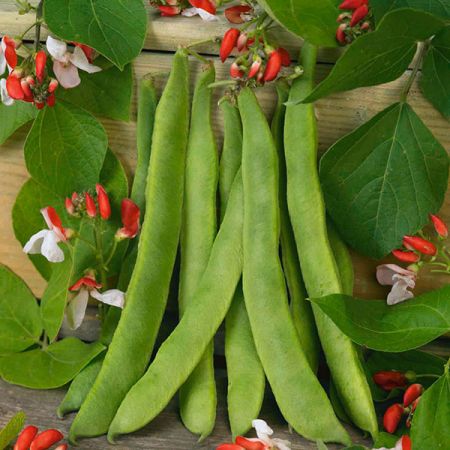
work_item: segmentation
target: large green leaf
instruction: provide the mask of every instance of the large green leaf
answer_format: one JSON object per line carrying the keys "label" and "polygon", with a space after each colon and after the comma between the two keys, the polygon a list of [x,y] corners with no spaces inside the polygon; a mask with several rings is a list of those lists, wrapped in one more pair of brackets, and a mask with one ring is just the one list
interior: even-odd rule
{"label": "large green leaf", "polygon": [[44,5],[44,18],[51,32],[64,40],[79,42],[91,46],[121,69],[139,54],[143,46],[146,35],[147,21],[147,13],[142,0],[111,1],[107,0],[45,0]]}
{"label": "large green leaf", "polygon": [[11,443],[18,435],[24,426],[25,424],[26,417],[24,413],[20,411],[12,417],[10,421],[6,425],[3,429],[0,430],[0,450],[7,448]]}
{"label": "large green leaf", "polygon": [[437,290],[432,291],[402,303],[392,306],[388,306],[385,300],[363,300],[340,294],[335,294],[318,299],[312,300],[343,332],[355,342],[372,349],[388,352],[402,352],[419,347],[450,331],[450,285]]}
{"label": "large green leaf", "polygon": [[109,63],[110,67],[105,67],[103,71],[92,74],[80,71],[81,84],[77,87],[72,89],[59,89],[57,92],[57,97],[86,109],[92,113],[99,116],[119,120],[127,121],[130,117],[131,102],[133,83],[132,67],[128,64],[121,72],[117,67],[113,66]]}
{"label": "large green leaf", "polygon": [[40,317],[38,304],[31,291],[22,280],[5,266],[0,265],[0,354],[12,353],[21,351],[35,344],[39,341],[40,336],[42,332],[42,325]]}
{"label": "large green leaf", "polygon": [[32,104],[20,101],[16,101],[12,106],[7,106],[0,102],[0,145],[4,143],[16,130],[26,123],[34,119],[37,114],[37,110]]}
{"label": "large green leaf", "polygon": [[369,33],[358,38],[346,51],[337,62],[328,77],[317,86],[310,95],[305,98],[303,102],[312,102],[320,98],[327,96],[332,93],[354,89],[359,87],[376,85],[394,80],[401,76],[408,67],[417,49],[417,41],[422,41],[433,35],[444,26],[444,21],[430,14],[410,9],[399,9],[387,14],[381,22],[375,32]]}
{"label": "large green leaf", "polygon": [[88,363],[106,348],[99,342],[87,344],[75,338],[66,338],[43,348],[35,349],[20,353],[10,355],[0,358],[0,375],[7,382],[34,389],[51,389],[61,387],[73,379]]}
{"label": "large green leaf", "polygon": [[449,161],[445,150],[407,103],[397,103],[382,111],[369,121],[334,144],[322,158],[320,166],[320,175],[325,197],[327,208],[341,235],[352,247],[366,255],[377,258],[382,257],[401,244],[404,235],[417,233],[428,221],[428,215],[439,210],[443,202],[447,186]]}
{"label": "large green leaf", "polygon": [[425,392],[421,397],[420,401],[414,414],[411,430],[412,450],[422,450],[426,449],[441,450],[447,450],[450,442],[450,429],[449,425],[450,411],[450,383],[449,362],[447,364],[444,375],[429,388]]}
{"label": "large green leaf", "polygon": [[24,149],[26,165],[30,174],[35,180],[60,196],[65,196],[74,191],[82,191],[93,187],[98,180],[107,149],[107,138],[105,130],[95,117],[86,111],[72,104],[60,101],[52,108],[45,108],[39,113],[27,138]]}
{"label": "large green leaf", "polygon": [[450,119],[450,27],[449,25],[435,36],[425,57],[422,68],[422,76],[420,79],[420,86],[426,98],[448,119]]}
{"label": "large green leaf", "polygon": [[450,19],[450,3],[446,0],[371,0],[370,5],[373,11],[376,22],[378,23],[384,15],[396,9],[408,7],[414,9],[424,11],[445,19]]}
{"label": "large green leaf", "polygon": [[336,19],[340,12],[337,6],[338,2],[334,0],[257,0],[261,5],[269,14],[273,18],[288,30],[315,45],[329,47],[337,47],[337,42],[335,37],[336,27]]}

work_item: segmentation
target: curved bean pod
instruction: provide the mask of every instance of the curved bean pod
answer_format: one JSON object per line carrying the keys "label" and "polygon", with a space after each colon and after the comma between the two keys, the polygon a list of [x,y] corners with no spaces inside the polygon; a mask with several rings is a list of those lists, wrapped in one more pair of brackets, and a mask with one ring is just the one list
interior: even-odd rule
{"label": "curved bean pod", "polygon": [[196,290],[195,300],[190,302],[178,325],[169,337],[161,346],[147,372],[130,390],[123,401],[109,429],[108,438],[111,443],[119,435],[133,432],[141,428],[151,421],[161,412],[195,368],[225,317],[231,303],[234,293],[242,272],[242,234],[243,218],[242,181],[239,173],[236,177],[225,216],[213,246],[208,264],[201,281]]}
{"label": "curved bean pod", "polygon": [[[264,396],[265,386],[265,375],[255,347],[242,290],[241,282],[236,289],[235,295],[225,320],[225,353],[227,369],[228,386],[227,399],[229,421],[233,437],[246,434],[252,426],[252,421],[259,416]],[[221,208],[222,216],[225,212],[232,182],[241,165],[242,155],[242,127],[238,109],[228,100],[224,100],[220,105],[224,119],[224,142],[220,165],[220,176],[219,180]]]}
{"label": "curved bean pod", "polygon": [[286,174],[286,164],[284,154],[284,125],[286,108],[284,103],[288,100],[289,88],[286,82],[278,82],[276,86],[278,97],[276,109],[272,121],[271,129],[278,152],[279,164],[279,193],[280,215],[280,239],[282,263],[289,293],[291,314],[303,349],[313,372],[317,372],[319,359],[320,345],[311,305],[306,299],[306,291],[303,281],[293,232],[288,210],[286,192],[287,185]]}
{"label": "curved bean pod", "polygon": [[285,281],[279,258],[279,207],[278,191],[279,187],[277,151],[272,137],[270,128],[254,94],[249,88],[244,88],[239,95],[238,102],[243,125],[243,149],[242,172],[244,192],[244,221],[243,244],[244,253],[243,284],[245,301],[257,350],[278,405],[284,417],[293,428],[308,439],[346,443],[350,442],[349,436],[338,420],[326,395],[310,366],[303,350],[289,310]]}
{"label": "curved bean pod", "polygon": [[[288,205],[304,279],[309,297],[321,297],[328,294],[343,292],[334,256],[331,250],[327,234],[324,202],[317,170],[317,124],[312,103],[287,106],[285,129],[285,152],[287,168],[287,191]],[[346,409],[356,425],[376,436],[378,427],[370,390],[355,348],[350,339],[341,332],[328,317],[313,305],[313,310],[322,345],[334,382]],[[290,94],[290,101],[304,98],[312,89],[314,84],[314,73],[317,49],[306,43],[302,50],[303,64],[305,71],[302,77],[294,81]]]}
{"label": "curved bean pod", "polygon": [[99,374],[94,385],[74,421],[70,431],[70,438],[72,442],[81,437],[95,436],[106,433],[118,407],[129,390],[143,374],[150,358],[166,305],[170,282],[177,251],[181,226],[184,183],[184,168],[187,143],[189,116],[189,91],[188,58],[185,50],[179,50],[174,57],[172,71],[157,108],[146,194],[146,214],[141,233],[136,264],[126,295],[126,304]]}
{"label": "curved bean pod", "polygon": [[[208,86],[215,81],[215,72],[214,65],[210,63],[197,81],[193,97],[189,140],[187,153],[183,213],[183,222],[181,236],[181,262],[179,296],[179,307],[181,317],[190,303],[196,301],[194,294],[207,265],[217,231],[217,212],[216,201],[218,177],[218,153],[211,121],[211,110],[212,90]],[[210,342],[199,364],[181,388],[179,394],[181,419],[188,430],[195,434],[200,434],[200,441],[212,432],[215,423],[217,400],[213,361],[214,345]]]}

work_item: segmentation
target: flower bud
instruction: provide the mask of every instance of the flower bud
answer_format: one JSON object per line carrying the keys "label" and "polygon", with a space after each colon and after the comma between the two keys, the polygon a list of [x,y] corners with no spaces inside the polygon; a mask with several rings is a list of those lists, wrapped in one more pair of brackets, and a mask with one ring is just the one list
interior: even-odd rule
{"label": "flower bud", "polygon": [[24,94],[24,97],[32,98],[33,96],[30,86],[25,78],[22,78],[20,81],[21,87]]}
{"label": "flower bud", "polygon": [[30,450],[46,450],[56,443],[63,439],[62,433],[57,430],[53,429],[49,429],[37,435],[30,445]]}
{"label": "flower bud", "polygon": [[231,53],[235,47],[238,39],[240,35],[240,31],[235,28],[229,28],[224,35],[219,52],[221,61],[224,62],[228,57]]}
{"label": "flower bud", "polygon": [[367,21],[363,23],[360,28],[363,32],[364,31],[370,30],[371,26],[370,22]]}
{"label": "flower bud", "polygon": [[448,236],[448,228],[445,222],[439,217],[435,215],[430,214],[430,218],[438,235],[443,238],[447,238]]}
{"label": "flower bud", "polygon": [[168,17],[175,16],[181,13],[181,8],[176,6],[172,6],[158,5],[158,8],[161,14],[161,16],[166,16]]}
{"label": "flower bud", "polygon": [[409,386],[404,393],[403,402],[404,407],[408,407],[410,405],[417,399],[421,396],[424,390],[423,386],[420,384],[416,383]]}
{"label": "flower bud", "polygon": [[53,93],[51,93],[47,98],[46,102],[49,107],[53,107],[55,105],[56,99],[55,94]]}
{"label": "flower bud", "polygon": [[53,93],[57,88],[59,84],[57,80],[55,79],[51,79],[48,88],[48,93]]}
{"label": "flower bud", "polygon": [[420,256],[412,251],[394,250],[392,252],[393,256],[397,258],[400,261],[408,263],[415,263],[419,261],[420,260]]}
{"label": "flower bud", "polygon": [[436,254],[437,250],[435,246],[429,241],[420,237],[416,236],[404,236],[403,241],[403,245],[407,248],[416,250],[423,254],[433,256]]}
{"label": "flower bud", "polygon": [[410,437],[407,435],[403,435],[400,440],[401,446],[401,450],[412,450],[412,443]]}
{"label": "flower bud", "polygon": [[390,391],[395,388],[404,387],[407,385],[408,380],[405,374],[401,372],[397,371],[379,371],[374,374],[373,377],[374,382],[385,391]]}
{"label": "flower bud", "polygon": [[28,450],[30,447],[31,443],[37,434],[38,432],[38,428],[30,425],[30,426],[25,427],[19,435],[17,440],[14,446],[13,450]]}
{"label": "flower bud", "polygon": [[96,206],[94,200],[90,194],[86,192],[85,195],[86,211],[89,217],[93,218],[95,217],[97,212],[96,210]]}
{"label": "flower bud", "polygon": [[336,32],[336,38],[339,43],[343,45],[347,44],[347,40],[345,31],[348,27],[346,23],[339,25]]}
{"label": "flower bud", "polygon": [[118,240],[135,238],[139,231],[140,219],[140,209],[132,200],[128,199],[123,199],[121,207],[121,215],[123,227],[117,231],[115,237]]}
{"label": "flower bud", "polygon": [[235,443],[240,446],[246,450],[265,450],[267,449],[267,445],[263,442],[258,440],[250,440],[242,436],[237,436],[235,440]]}
{"label": "flower bud", "polygon": [[216,450],[246,450],[245,448],[239,445],[231,443],[224,443],[226,444],[222,444],[216,447]]}
{"label": "flower bud", "polygon": [[287,67],[290,66],[291,62],[291,59],[288,51],[285,49],[281,47],[277,49],[281,57],[281,61],[283,66]]}
{"label": "flower bud", "polygon": [[262,62],[260,58],[258,57],[252,64],[248,73],[247,77],[250,79],[256,76],[261,66]]}
{"label": "flower bud", "polygon": [[352,16],[350,23],[350,27],[353,27],[366,17],[369,11],[367,4],[363,4],[355,10]]}
{"label": "flower bud", "polygon": [[98,184],[96,186],[97,197],[99,208],[100,215],[104,220],[108,220],[111,215],[111,208],[109,200],[108,195],[102,185]]}
{"label": "flower bud", "polygon": [[385,429],[388,433],[393,433],[395,432],[404,413],[404,408],[401,404],[397,403],[390,406],[386,411],[383,418],[383,425]]}
{"label": "flower bud", "polygon": [[247,40],[248,42],[248,37],[246,33],[241,33],[238,38],[237,41],[236,46],[238,50],[240,52],[246,48]]}
{"label": "flower bud", "polygon": [[240,70],[239,65],[235,62],[233,62],[230,67],[230,74],[232,78],[235,78],[240,79],[243,77],[244,73]]}
{"label": "flower bud", "polygon": [[70,216],[75,214],[75,207],[73,203],[72,199],[71,199],[67,197],[65,200],[65,206],[66,210]]}
{"label": "flower bud", "polygon": [[367,5],[368,4],[368,0],[345,0],[339,5],[339,9],[349,9],[354,10],[365,4]]}
{"label": "flower bud", "polygon": [[224,12],[225,16],[230,23],[236,24],[240,24],[245,22],[243,15],[248,14],[254,9],[249,5],[237,5],[227,8],[226,8]]}
{"label": "flower bud", "polygon": [[277,50],[270,52],[269,57],[263,77],[264,81],[267,82],[273,81],[278,75],[281,69],[282,65],[282,58],[281,53]]}
{"label": "flower bud", "polygon": [[46,55],[45,51],[42,50],[37,52],[35,59],[35,63],[36,77],[40,84],[41,83],[42,83],[44,79],[47,59],[47,55]]}

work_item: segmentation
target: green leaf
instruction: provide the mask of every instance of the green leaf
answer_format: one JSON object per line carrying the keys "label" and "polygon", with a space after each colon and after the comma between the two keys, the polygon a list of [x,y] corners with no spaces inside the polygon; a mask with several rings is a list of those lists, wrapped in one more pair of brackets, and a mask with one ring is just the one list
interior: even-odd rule
{"label": "green leaf", "polygon": [[311,299],[350,339],[359,344],[375,350],[379,350],[387,352],[402,352],[424,345],[450,331],[450,285],[437,290],[432,291],[402,303],[392,306],[388,306],[385,300],[363,300],[340,294],[335,294],[318,299]]}
{"label": "green leaf", "polygon": [[20,353],[10,355],[0,358],[0,375],[7,382],[34,389],[52,389],[60,387],[66,384],[70,381],[93,359],[102,352],[105,348],[101,343],[97,342],[91,344],[87,344],[76,338],[69,337],[49,345],[44,349],[35,349]]}
{"label": "green leaf", "polygon": [[322,441],[318,441],[316,442],[317,448],[317,450],[328,450],[328,448],[324,442]]}
{"label": "green leaf", "polygon": [[35,180],[60,196],[67,196],[73,191],[82,191],[93,187],[98,180],[107,149],[107,137],[104,129],[97,119],[86,111],[72,104],[60,101],[52,108],[45,108],[39,113],[27,138],[24,149],[26,165],[30,174]]}
{"label": "green leaf", "polygon": [[435,36],[425,57],[422,67],[422,76],[420,79],[420,86],[425,97],[448,119],[450,119],[450,27],[449,25]]}
{"label": "green leaf", "polygon": [[7,106],[0,102],[0,145],[4,143],[18,128],[35,118],[37,114],[37,110],[32,104],[20,101],[16,101],[13,105]]}
{"label": "green leaf", "polygon": [[328,77],[317,86],[303,101],[307,103],[315,101],[332,93],[354,89],[359,87],[376,85],[394,80],[401,76],[408,67],[417,50],[417,41],[422,41],[433,35],[444,26],[444,22],[432,15],[424,12],[408,9],[394,10],[384,17],[376,31],[364,35],[355,40],[337,62]]}
{"label": "green leaf", "polygon": [[412,449],[415,450],[431,449],[436,450],[443,450],[448,449],[448,444],[450,441],[450,429],[449,425],[450,411],[450,384],[449,363],[447,363],[445,374],[428,389],[423,394],[414,414],[411,430]]}
{"label": "green leaf", "polygon": [[371,0],[370,3],[376,22],[378,23],[384,15],[396,9],[405,8],[405,7],[423,11],[445,19],[450,19],[450,3],[445,0],[375,0]]}
{"label": "green leaf", "polygon": [[128,121],[130,117],[132,91],[133,85],[133,75],[131,65],[127,65],[122,72],[115,65],[105,69],[103,71],[92,74],[80,71],[81,84],[77,87],[72,89],[57,90],[57,97],[83,108],[98,116],[109,118],[117,120]]}
{"label": "green leaf", "polygon": [[428,221],[428,215],[439,210],[443,202],[447,187],[449,161],[445,150],[407,103],[397,103],[384,110],[360,127],[334,144],[323,157],[320,164],[320,175],[327,208],[341,235],[347,243],[361,253],[376,258],[382,257],[401,244],[404,235],[417,233]]}
{"label": "green leaf", "polygon": [[12,417],[10,421],[6,425],[3,429],[0,430],[0,450],[7,448],[18,435],[21,431],[25,424],[26,417],[24,413],[20,411]]}
{"label": "green leaf", "polygon": [[258,3],[265,9],[267,13],[289,31],[317,46],[336,47],[337,43],[335,36],[337,26],[336,19],[340,12],[337,6],[337,2],[333,0],[258,0]]}
{"label": "green leaf", "polygon": [[394,448],[399,438],[395,435],[384,432],[380,432],[377,437],[374,443],[374,448]]}
{"label": "green leaf", "polygon": [[24,281],[5,266],[0,264],[0,354],[19,352],[29,347],[38,342],[42,331],[42,324],[40,319],[39,308],[37,302],[32,293]]}
{"label": "green leaf", "polygon": [[73,41],[89,45],[107,58],[121,69],[132,60],[138,56],[144,44],[148,19],[146,10],[142,0],[113,1],[107,0],[45,0],[44,5],[44,19],[52,33],[67,41]]}

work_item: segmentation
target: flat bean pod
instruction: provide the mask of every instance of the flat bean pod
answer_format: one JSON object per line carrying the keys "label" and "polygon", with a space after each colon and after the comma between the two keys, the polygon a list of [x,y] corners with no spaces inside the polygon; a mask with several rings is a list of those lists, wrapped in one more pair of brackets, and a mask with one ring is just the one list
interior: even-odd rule
{"label": "flat bean pod", "polygon": [[278,96],[277,104],[272,121],[271,129],[278,152],[279,164],[279,194],[280,216],[280,239],[282,263],[290,297],[290,307],[293,320],[304,352],[313,371],[317,372],[320,349],[320,345],[311,305],[306,299],[306,290],[303,282],[297,250],[288,209],[286,191],[287,187],[286,172],[286,164],[284,154],[284,126],[286,109],[285,105],[289,95],[289,88],[286,82],[278,82],[276,87]]}
{"label": "flat bean pod", "polygon": [[[285,150],[287,169],[287,191],[288,205],[304,279],[309,297],[321,297],[325,295],[342,292],[342,287],[337,266],[329,242],[326,225],[325,207],[317,170],[317,124],[312,104],[287,105],[285,129]],[[378,427],[370,391],[354,345],[319,308],[312,306],[322,345],[334,382],[345,407],[355,424],[376,436]],[[290,94],[290,101],[304,98],[314,87],[314,73],[317,49],[306,43],[301,51],[305,73],[302,77],[294,81]]]}
{"label": "flat bean pod", "polygon": [[[194,294],[208,263],[211,251],[217,231],[217,207],[216,202],[218,178],[218,153],[211,121],[212,90],[208,86],[215,81],[215,66],[210,62],[198,79],[193,97],[189,138],[187,154],[183,211],[183,222],[181,236],[181,262],[179,296],[179,307],[181,317],[191,301],[196,302]],[[212,433],[215,422],[217,402],[213,357],[214,349],[213,342],[210,342],[199,364],[180,389],[180,415],[185,427],[193,433],[201,435],[200,440]]]}
{"label": "flat bean pod", "polygon": [[279,206],[278,191],[279,187],[277,151],[272,137],[270,128],[254,94],[248,87],[240,92],[238,103],[243,125],[243,151],[242,170],[244,193],[244,222],[243,245],[244,251],[243,284],[245,301],[257,350],[278,405],[284,417],[293,428],[308,439],[349,443],[349,436],[336,417],[326,394],[312,370],[303,350],[289,310],[285,281],[279,258]]}
{"label": "flat bean pod", "polygon": [[189,119],[189,87],[188,58],[185,50],[179,50],[174,57],[172,71],[157,108],[146,194],[146,214],[141,233],[136,264],[126,295],[126,304],[103,365],[94,385],[74,421],[70,431],[70,438],[72,442],[81,437],[95,436],[106,433],[118,407],[133,384],[142,376],[150,358],[166,305],[170,282],[177,251],[181,226],[184,183],[184,171]]}
{"label": "flat bean pod", "polygon": [[242,181],[239,173],[236,177],[225,216],[213,246],[207,267],[194,296],[196,301],[190,301],[178,325],[169,337],[161,346],[147,372],[130,390],[123,401],[109,429],[108,438],[111,442],[119,435],[133,432],[141,428],[151,421],[161,412],[195,368],[225,317],[230,305],[242,272],[242,234],[243,218]]}
{"label": "flat bean pod", "polygon": [[[259,416],[264,396],[265,386],[265,375],[255,347],[242,290],[241,282],[236,289],[235,295],[225,320],[225,353],[227,369],[228,386],[227,399],[229,421],[233,437],[246,434],[252,426],[252,421]],[[221,208],[221,215],[225,213],[232,182],[241,165],[242,155],[242,126],[238,109],[228,100],[223,100],[220,105],[224,119],[224,142],[220,165],[220,176],[219,180]]]}

